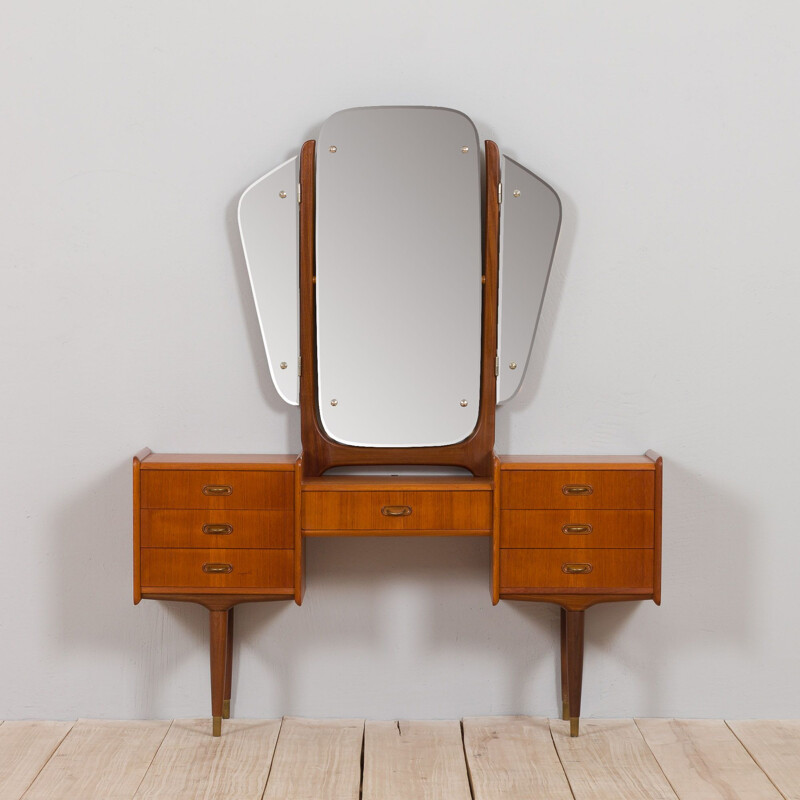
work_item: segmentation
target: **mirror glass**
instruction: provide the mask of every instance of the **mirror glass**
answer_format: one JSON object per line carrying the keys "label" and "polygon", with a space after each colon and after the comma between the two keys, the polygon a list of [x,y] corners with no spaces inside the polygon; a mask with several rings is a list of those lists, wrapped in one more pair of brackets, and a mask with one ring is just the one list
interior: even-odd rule
{"label": "mirror glass", "polygon": [[501,209],[498,353],[500,366],[497,384],[497,402],[501,403],[511,398],[518,390],[525,374],[548,280],[561,222],[561,203],[555,191],[535,175],[508,157],[501,158],[501,171],[503,191]]}
{"label": "mirror glass", "polygon": [[287,161],[251,185],[239,199],[238,220],[250,280],[272,380],[280,396],[290,404],[299,405],[298,356],[299,352],[299,220],[297,191],[299,163],[297,156]]}
{"label": "mirror glass", "polygon": [[414,107],[374,107],[340,111],[325,122],[318,137],[316,163],[316,293],[319,420],[330,437],[345,444],[370,447],[436,446],[462,441],[473,431],[478,418],[481,357],[482,246],[480,155],[476,130],[467,116],[449,109]]}

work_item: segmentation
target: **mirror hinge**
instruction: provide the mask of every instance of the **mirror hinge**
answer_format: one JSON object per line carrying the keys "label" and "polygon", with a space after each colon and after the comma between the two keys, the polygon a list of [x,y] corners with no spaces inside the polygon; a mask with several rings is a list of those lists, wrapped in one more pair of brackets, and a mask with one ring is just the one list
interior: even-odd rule
{"label": "mirror hinge", "polygon": [[500,359],[499,355],[497,355],[495,361],[495,377],[499,377],[500,365]]}
{"label": "mirror hinge", "polygon": [[300,378],[302,375],[302,357],[299,356],[297,362],[297,373]]}
{"label": "mirror hinge", "polygon": [[299,205],[301,202],[301,185],[299,182],[297,185],[297,201]]}
{"label": "mirror hinge", "polygon": [[497,189],[498,193],[498,204],[501,205],[502,203],[502,185],[501,181],[498,185]]}

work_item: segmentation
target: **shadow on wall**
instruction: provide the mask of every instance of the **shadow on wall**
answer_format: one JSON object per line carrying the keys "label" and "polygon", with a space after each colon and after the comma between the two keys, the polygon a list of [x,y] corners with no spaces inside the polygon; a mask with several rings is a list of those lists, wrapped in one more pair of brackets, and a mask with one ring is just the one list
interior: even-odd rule
{"label": "shadow on wall", "polygon": [[[659,609],[652,602],[599,605],[587,610],[586,657],[592,664],[585,677],[584,692],[593,691],[599,699],[615,690],[611,682],[590,687],[594,679],[606,675],[621,676],[638,684],[635,714],[642,716],[719,716],[734,687],[727,685],[715,666],[715,653],[746,654],[756,645],[757,624],[754,617],[753,576],[760,551],[755,545],[755,532],[747,507],[736,497],[670,458],[665,458],[664,479],[662,605]],[[690,676],[695,691],[687,693],[685,703],[666,699],[663,694],[674,690],[676,676],[688,661],[709,664],[709,673],[695,673]],[[696,687],[706,687],[707,711],[698,705]]]}
{"label": "shadow on wall", "polygon": [[[557,648],[557,618],[550,609],[541,606],[522,609],[526,625],[504,625],[510,609],[490,606],[491,542],[489,538],[429,537],[363,537],[308,540],[307,591],[303,608],[294,611],[305,618],[296,622],[297,635],[276,641],[273,629],[291,621],[278,619],[279,609],[247,607],[237,611],[238,646],[246,645],[269,675],[281,676],[282,706],[286,714],[333,716],[433,717],[459,715],[449,709],[465,691],[471,693],[473,713],[508,713],[508,709],[528,708],[524,690]],[[322,701],[322,713],[306,694],[310,683],[324,672],[327,691],[340,696]],[[455,702],[430,700],[451,694]],[[554,641],[553,647],[541,647],[541,638]]]}

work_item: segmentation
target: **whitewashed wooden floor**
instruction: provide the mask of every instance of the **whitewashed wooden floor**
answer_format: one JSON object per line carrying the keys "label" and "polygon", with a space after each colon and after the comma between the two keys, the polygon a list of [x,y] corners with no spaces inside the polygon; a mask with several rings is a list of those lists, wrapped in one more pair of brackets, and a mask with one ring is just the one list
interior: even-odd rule
{"label": "whitewashed wooden floor", "polygon": [[221,739],[211,738],[209,720],[144,721],[0,722],[0,800],[179,800],[199,798],[210,800],[449,800],[571,800],[610,798],[616,800],[743,798],[747,800],[800,799],[800,721],[671,720],[667,719],[582,720],[580,738],[570,739],[566,722],[528,717],[496,717],[447,722],[380,722],[357,720],[225,720]]}

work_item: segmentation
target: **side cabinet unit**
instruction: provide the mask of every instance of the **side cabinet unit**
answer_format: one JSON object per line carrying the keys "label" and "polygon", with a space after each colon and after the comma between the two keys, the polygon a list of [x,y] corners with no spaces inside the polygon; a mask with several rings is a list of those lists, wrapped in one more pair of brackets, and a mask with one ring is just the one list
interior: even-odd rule
{"label": "side cabinet unit", "polygon": [[211,674],[213,729],[218,736],[222,719],[230,716],[233,621],[233,606],[243,602],[296,599],[300,603],[300,569],[299,548],[295,548],[295,510],[296,458],[284,456],[218,456],[153,454],[147,449],[136,456],[133,463],[134,533],[134,600],[137,604],[142,598],[195,602],[208,608],[210,615]]}
{"label": "side cabinet unit", "polygon": [[645,456],[619,457],[563,457],[503,456],[499,464],[499,496],[496,500],[494,600],[503,599],[551,602],[561,605],[563,719],[570,719],[572,733],[577,736],[580,711],[583,651],[584,610],[599,602],[653,599],[659,605],[661,598],[661,509],[662,459],[650,450]]}

